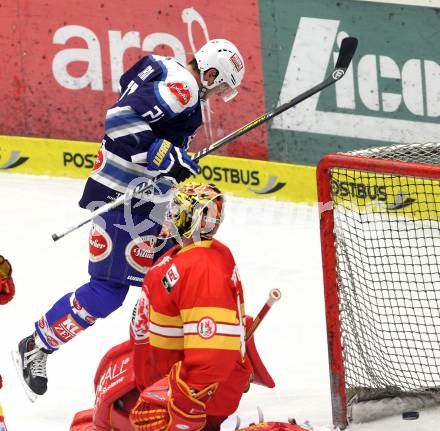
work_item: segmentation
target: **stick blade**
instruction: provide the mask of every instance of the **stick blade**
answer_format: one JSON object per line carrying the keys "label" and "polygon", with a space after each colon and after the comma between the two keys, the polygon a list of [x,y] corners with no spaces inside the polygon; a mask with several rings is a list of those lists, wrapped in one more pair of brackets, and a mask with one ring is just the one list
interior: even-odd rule
{"label": "stick blade", "polygon": [[347,69],[349,66],[352,59],[357,48],[358,43],[358,39],[354,37],[348,37],[343,39],[341,44],[340,51],[336,64],[336,68]]}

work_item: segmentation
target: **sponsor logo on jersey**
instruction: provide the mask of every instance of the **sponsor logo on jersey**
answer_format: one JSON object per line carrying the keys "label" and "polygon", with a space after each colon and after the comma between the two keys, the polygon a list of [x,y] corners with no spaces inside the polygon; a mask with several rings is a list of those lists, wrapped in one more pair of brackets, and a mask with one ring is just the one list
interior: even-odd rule
{"label": "sponsor logo on jersey", "polygon": [[167,86],[172,94],[173,94],[182,105],[187,105],[189,102],[191,98],[191,94],[188,86],[184,83],[177,82],[175,83],[167,83]]}
{"label": "sponsor logo on jersey", "polygon": [[208,339],[213,337],[216,333],[217,328],[215,322],[212,318],[208,317],[204,317],[198,322],[197,327],[198,334],[204,339]]}
{"label": "sponsor logo on jersey", "polygon": [[89,260],[92,262],[98,262],[103,260],[108,257],[112,250],[112,242],[110,237],[106,231],[97,225],[93,223],[89,236]]}
{"label": "sponsor logo on jersey", "polygon": [[180,275],[175,265],[176,264],[172,264],[170,268],[166,271],[165,275],[162,280],[162,284],[163,284],[168,293],[170,293],[175,284],[179,281]]}
{"label": "sponsor logo on jersey", "polygon": [[39,328],[44,329],[47,325],[46,321],[44,317],[42,317],[38,322],[38,324]]}
{"label": "sponsor logo on jersey", "polygon": [[2,164],[0,164],[0,169],[12,169],[17,167],[25,163],[29,158],[30,157],[20,157],[20,151],[16,150],[13,150],[10,155],[6,162]]}
{"label": "sponsor logo on jersey", "polygon": [[149,65],[141,71],[138,75],[139,78],[143,80],[144,80],[154,72],[153,66]]}
{"label": "sponsor logo on jersey", "polygon": [[83,308],[80,304],[76,298],[73,298],[72,302],[73,306],[76,310],[81,310]]}
{"label": "sponsor logo on jersey", "polygon": [[56,322],[52,325],[52,329],[54,333],[61,341],[66,342],[73,338],[80,332],[84,329],[79,325],[76,322],[70,314],[64,317],[63,317]]}
{"label": "sponsor logo on jersey", "polygon": [[104,151],[105,153],[104,147],[101,147],[96,157],[93,167],[93,172],[95,173],[102,169],[104,165],[105,158],[104,155]]}
{"label": "sponsor logo on jersey", "polygon": [[243,70],[243,63],[237,53],[234,53],[230,58],[230,60],[232,63],[237,72],[239,72],[242,68]]}
{"label": "sponsor logo on jersey", "polygon": [[46,335],[46,340],[49,345],[54,348],[58,348],[60,344],[56,339],[48,335]]}
{"label": "sponsor logo on jersey", "polygon": [[71,296],[70,301],[71,305],[73,308],[74,313],[83,320],[87,322],[87,323],[91,325],[95,323],[96,319],[96,318],[89,313],[87,311],[79,302],[76,298],[74,292]]}
{"label": "sponsor logo on jersey", "polygon": [[147,236],[136,238],[127,244],[125,251],[125,256],[127,261],[132,268],[141,273],[145,274],[147,270],[151,267],[153,258],[156,241],[155,237]]}

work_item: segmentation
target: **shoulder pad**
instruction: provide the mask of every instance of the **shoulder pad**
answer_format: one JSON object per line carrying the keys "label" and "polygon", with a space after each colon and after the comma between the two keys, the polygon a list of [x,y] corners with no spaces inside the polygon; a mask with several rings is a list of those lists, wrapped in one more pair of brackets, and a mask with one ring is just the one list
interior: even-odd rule
{"label": "shoulder pad", "polygon": [[178,63],[171,59],[164,61],[167,71],[165,79],[158,83],[158,91],[163,101],[170,109],[173,113],[177,114],[182,112],[186,109],[196,106],[199,102],[199,89],[196,81],[192,74]]}

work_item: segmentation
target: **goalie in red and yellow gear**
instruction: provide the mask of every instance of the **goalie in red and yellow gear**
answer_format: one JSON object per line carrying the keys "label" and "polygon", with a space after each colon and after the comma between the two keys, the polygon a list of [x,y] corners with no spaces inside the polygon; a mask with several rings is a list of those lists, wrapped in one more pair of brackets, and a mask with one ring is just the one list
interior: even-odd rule
{"label": "goalie in red and yellow gear", "polygon": [[151,269],[145,279],[142,294],[133,316],[131,332],[134,346],[134,363],[138,386],[143,390],[135,407],[131,412],[130,419],[135,430],[147,429],[155,431],[184,429],[190,431],[219,429],[224,419],[235,411],[243,393],[249,386],[251,370],[245,354],[245,340],[243,291],[235,262],[231,253],[227,247],[213,238],[223,218],[223,195],[215,186],[206,184],[190,184],[180,188],[170,207],[168,229],[170,234],[178,238],[178,244],[161,258]]}
{"label": "goalie in red and yellow gear", "polygon": [[133,312],[130,330],[131,340],[114,347],[102,359],[95,376],[96,401],[94,409],[77,413],[70,431],[85,431],[92,425],[96,431],[179,431],[217,431],[224,420],[236,410],[243,393],[248,389],[250,381],[273,388],[274,383],[258,356],[253,339],[245,340],[245,328],[252,324],[252,319],[244,315],[244,304],[242,286],[234,259],[229,249],[213,237],[223,219],[224,196],[215,186],[206,184],[191,184],[180,187],[169,209],[169,218],[163,236],[173,236],[178,244],[161,257],[149,271],[144,281],[142,291]]}

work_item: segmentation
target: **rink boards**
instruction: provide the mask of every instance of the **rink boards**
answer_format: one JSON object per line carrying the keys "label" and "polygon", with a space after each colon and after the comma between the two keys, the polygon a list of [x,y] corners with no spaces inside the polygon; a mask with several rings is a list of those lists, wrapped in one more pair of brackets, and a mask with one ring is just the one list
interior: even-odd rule
{"label": "rink boards", "polygon": [[[201,172],[196,179],[217,184],[223,191],[242,197],[267,198],[284,201],[299,202],[316,202],[315,167],[240,158],[210,155],[200,160]],[[0,172],[4,172],[77,178],[86,178],[92,170],[99,147],[99,143],[26,137],[0,136]]]}

